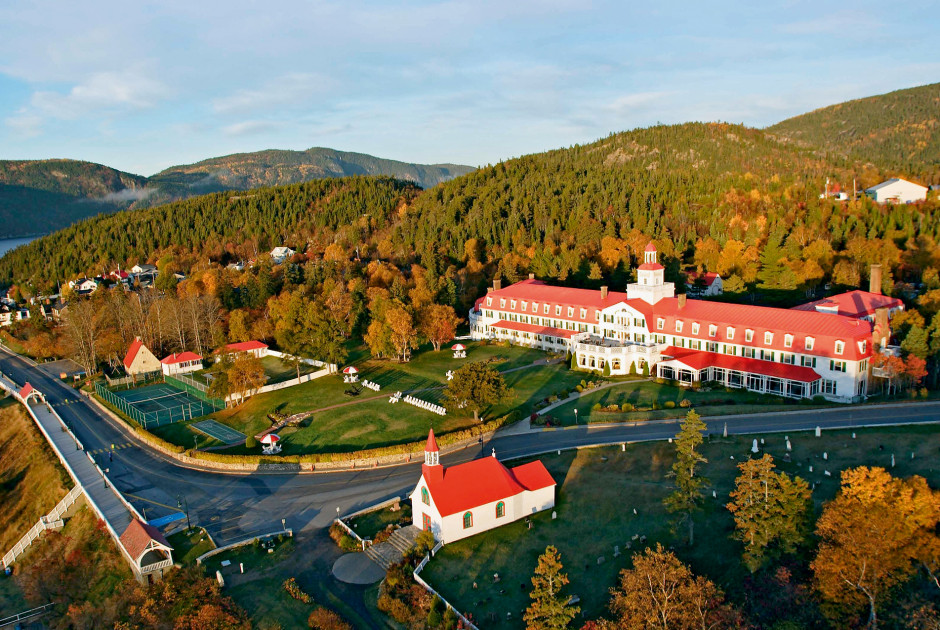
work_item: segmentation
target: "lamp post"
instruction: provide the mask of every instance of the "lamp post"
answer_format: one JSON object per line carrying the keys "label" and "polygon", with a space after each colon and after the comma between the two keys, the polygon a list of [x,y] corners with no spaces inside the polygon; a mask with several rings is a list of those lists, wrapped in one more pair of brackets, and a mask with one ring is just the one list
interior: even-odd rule
{"label": "lamp post", "polygon": [[188,505],[188,499],[180,494],[177,496],[178,502],[178,508],[183,509],[185,504],[185,510],[187,521],[187,529],[190,530],[192,529],[191,525],[189,512]]}
{"label": "lamp post", "polygon": [[577,426],[578,424],[578,411],[575,407],[574,411],[576,423]]}

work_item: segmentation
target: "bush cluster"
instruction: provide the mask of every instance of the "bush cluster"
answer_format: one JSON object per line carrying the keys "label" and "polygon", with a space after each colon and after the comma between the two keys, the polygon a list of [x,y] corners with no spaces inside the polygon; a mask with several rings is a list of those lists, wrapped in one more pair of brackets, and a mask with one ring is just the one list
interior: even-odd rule
{"label": "bush cluster", "polygon": [[305,604],[309,604],[313,603],[312,597],[300,588],[294,577],[289,577],[283,584],[283,586],[288,593],[292,598]]}

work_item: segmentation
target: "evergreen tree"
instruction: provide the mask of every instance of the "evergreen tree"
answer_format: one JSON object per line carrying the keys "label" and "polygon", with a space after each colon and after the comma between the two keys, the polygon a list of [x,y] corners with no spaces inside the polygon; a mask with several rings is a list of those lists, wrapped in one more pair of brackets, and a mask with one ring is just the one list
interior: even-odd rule
{"label": "evergreen tree", "polygon": [[690,410],[681,425],[678,433],[675,438],[676,460],[673,465],[670,475],[674,480],[675,490],[664,499],[664,505],[669,512],[677,515],[674,522],[676,528],[684,524],[688,526],[688,542],[690,546],[694,544],[694,524],[693,513],[699,509],[703,494],[703,487],[708,483],[708,479],[696,474],[699,466],[708,460],[697,451],[704,439],[702,434],[706,426],[699,416],[694,410]]}
{"label": "evergreen tree", "polygon": [[560,554],[554,546],[548,546],[540,557],[532,579],[533,588],[530,593],[532,601],[523,616],[529,630],[562,630],[567,628],[581,608],[568,604],[569,597],[561,592],[569,582],[567,574],[563,573]]}
{"label": "evergreen tree", "polygon": [[811,491],[806,481],[798,477],[792,478],[781,472],[775,472],[772,456],[766,454],[758,459],[753,459],[739,464],[740,473],[735,482],[735,488],[731,494],[731,501],[727,506],[734,516],[736,529],[734,537],[745,544],[744,561],[752,573],[760,568],[773,552],[792,553],[806,540],[811,530],[812,510]]}

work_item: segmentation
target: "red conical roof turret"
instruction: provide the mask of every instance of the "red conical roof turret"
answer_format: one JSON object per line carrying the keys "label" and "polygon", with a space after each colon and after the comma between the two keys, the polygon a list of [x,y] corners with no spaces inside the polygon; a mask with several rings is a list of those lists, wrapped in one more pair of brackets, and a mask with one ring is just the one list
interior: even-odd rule
{"label": "red conical roof turret", "polygon": [[647,252],[656,251],[656,247],[652,241],[646,246],[645,251]]}
{"label": "red conical roof turret", "polygon": [[433,431],[433,428],[430,428],[429,434],[425,450],[427,452],[438,452],[439,450]]}

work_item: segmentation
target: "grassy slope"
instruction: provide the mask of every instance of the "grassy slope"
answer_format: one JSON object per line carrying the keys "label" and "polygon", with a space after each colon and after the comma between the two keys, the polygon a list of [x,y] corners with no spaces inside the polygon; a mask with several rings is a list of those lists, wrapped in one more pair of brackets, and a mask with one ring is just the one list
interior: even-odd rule
{"label": "grassy slope", "polygon": [[0,504],[4,506],[0,513],[0,553],[5,553],[42,516],[49,512],[68,491],[72,483],[64,469],[60,466],[54,454],[21,405],[10,399],[0,401]]}
{"label": "grassy slope", "polygon": [[920,180],[922,184],[936,183],[940,171],[940,82],[833,105],[788,119],[769,127],[767,131],[779,138],[844,156],[870,162],[888,170],[897,170],[900,175]]}
{"label": "grassy slope", "polygon": [[[740,562],[740,545],[729,538],[734,526],[729,512],[723,507],[733,486],[737,463],[749,456],[752,437],[735,437],[707,442],[702,451],[709,461],[703,472],[712,481],[705,494],[717,491],[717,500],[709,497],[696,521],[697,546],[689,550],[672,536],[661,501],[672,490],[666,476],[673,461],[674,447],[664,442],[630,445],[624,453],[617,447],[566,452],[541,458],[558,483],[557,506],[558,520],[551,521],[550,512],[534,516],[534,528],[528,531],[523,523],[516,523],[445,546],[422,576],[460,609],[471,613],[488,628],[518,628],[529,597],[519,584],[528,584],[539,553],[550,543],[558,547],[571,582],[567,592],[580,595],[586,618],[605,613],[609,590],[619,570],[629,565],[628,543],[638,547],[633,535],[647,535],[649,545],[657,541],[677,548],[678,555],[698,572],[716,581],[734,600],[743,598],[738,586],[747,571]],[[813,494],[817,509],[837,492],[839,471],[863,464],[889,467],[892,452],[897,455],[897,467],[891,472],[897,476],[924,475],[932,487],[940,487],[940,471],[933,460],[940,445],[940,427],[926,426],[858,431],[854,441],[849,431],[824,432],[820,439],[809,433],[791,434],[793,463],[783,463],[783,435],[766,435],[767,451],[776,457],[778,468],[816,484]],[[492,573],[499,572],[501,583],[493,585]],[[613,558],[614,545],[619,545],[622,556]],[[506,611],[513,613],[513,623],[505,622]],[[499,622],[488,622],[488,614],[495,613]],[[828,462],[822,459],[823,451],[829,454]],[[603,556],[606,560],[598,566],[597,558]]]}

